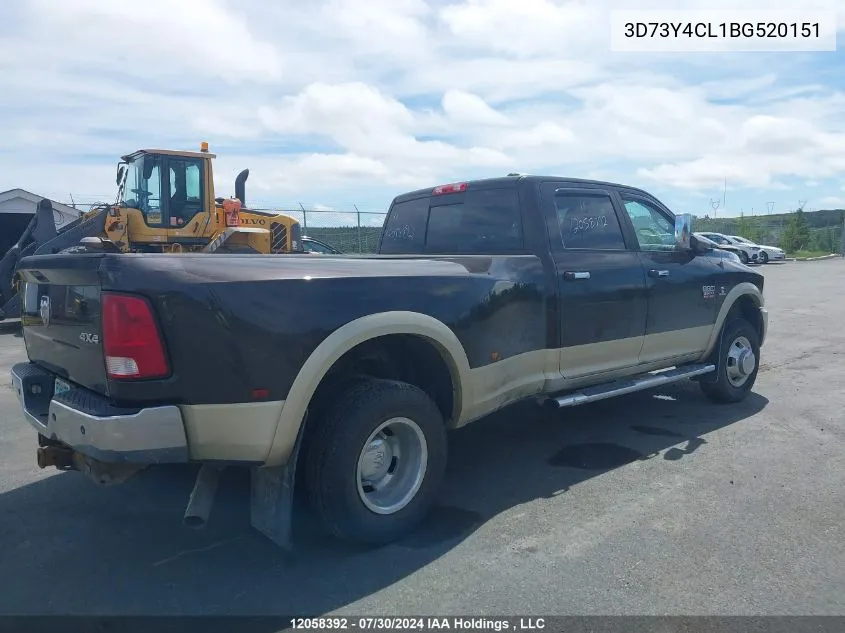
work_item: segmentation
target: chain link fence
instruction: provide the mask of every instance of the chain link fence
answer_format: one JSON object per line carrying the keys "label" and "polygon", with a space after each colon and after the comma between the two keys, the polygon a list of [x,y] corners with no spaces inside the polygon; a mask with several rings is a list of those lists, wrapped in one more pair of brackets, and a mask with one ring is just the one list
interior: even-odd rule
{"label": "chain link fence", "polygon": [[301,223],[303,235],[327,244],[344,253],[376,253],[387,212],[375,211],[348,211],[305,209],[277,209],[255,209],[258,210],[286,214],[296,219]]}

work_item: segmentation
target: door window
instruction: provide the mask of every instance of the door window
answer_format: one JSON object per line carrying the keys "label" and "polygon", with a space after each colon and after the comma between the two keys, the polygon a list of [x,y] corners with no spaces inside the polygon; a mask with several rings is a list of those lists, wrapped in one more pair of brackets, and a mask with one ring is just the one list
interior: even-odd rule
{"label": "door window", "polygon": [[170,189],[169,214],[171,226],[182,226],[191,220],[193,216],[202,210],[201,189],[201,161],[194,159],[177,160],[171,159],[169,163]]}
{"label": "door window", "polygon": [[569,249],[625,250],[626,247],[621,228],[610,197],[604,194],[568,193],[564,192],[556,193],[555,200],[559,232],[564,248]]}
{"label": "door window", "polygon": [[144,167],[143,174],[144,180],[140,189],[145,195],[140,195],[140,207],[146,219],[148,225],[160,225],[162,221],[161,194],[162,188],[160,169],[160,165],[159,161],[147,157],[144,162]]}
{"label": "door window", "polygon": [[623,195],[622,197],[625,209],[633,225],[640,249],[646,251],[672,251],[676,249],[674,234],[674,223],[662,212],[651,204],[643,200],[636,200],[632,198],[627,198]]}

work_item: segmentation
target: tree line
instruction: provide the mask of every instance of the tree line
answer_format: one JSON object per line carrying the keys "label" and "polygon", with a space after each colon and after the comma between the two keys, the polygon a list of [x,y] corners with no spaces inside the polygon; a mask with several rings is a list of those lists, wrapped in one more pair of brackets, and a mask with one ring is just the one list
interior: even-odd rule
{"label": "tree line", "polygon": [[797,208],[794,212],[750,217],[742,214],[737,218],[725,218],[695,217],[694,230],[714,232],[731,235],[737,235],[763,245],[778,246],[788,253],[795,253],[801,251],[816,251],[830,253],[840,253],[843,223],[845,219],[845,209],[832,210],[806,211]]}

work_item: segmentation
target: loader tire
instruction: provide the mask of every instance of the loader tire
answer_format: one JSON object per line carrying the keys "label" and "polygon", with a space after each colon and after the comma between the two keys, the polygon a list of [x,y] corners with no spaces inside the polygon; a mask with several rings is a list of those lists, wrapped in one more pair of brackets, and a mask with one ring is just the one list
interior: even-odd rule
{"label": "loader tire", "polygon": [[397,381],[368,379],[346,387],[323,412],[304,446],[304,492],[309,505],[319,522],[328,533],[343,540],[364,545],[383,545],[399,539],[411,532],[423,519],[434,502],[443,479],[447,460],[447,440],[444,420],[434,401],[417,386]]}

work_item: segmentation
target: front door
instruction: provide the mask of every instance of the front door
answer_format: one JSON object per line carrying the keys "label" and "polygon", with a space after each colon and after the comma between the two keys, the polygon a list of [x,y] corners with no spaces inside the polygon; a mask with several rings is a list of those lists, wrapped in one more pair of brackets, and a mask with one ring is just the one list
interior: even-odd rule
{"label": "front door", "polygon": [[647,305],[645,295],[645,282],[637,251],[626,241],[620,224],[621,210],[614,206],[612,192],[601,188],[571,188],[552,182],[543,184],[541,191],[548,224],[551,249],[557,275],[561,373],[567,378],[576,378],[615,370],[636,365],[645,333]]}
{"label": "front door", "polygon": [[629,222],[638,241],[641,261],[646,278],[648,305],[648,315],[644,342],[639,361],[645,363],[663,359],[686,356],[702,351],[706,348],[716,317],[716,296],[720,290],[715,286],[718,267],[711,259],[676,249],[674,238],[674,216],[655,199],[622,189],[619,194]]}

